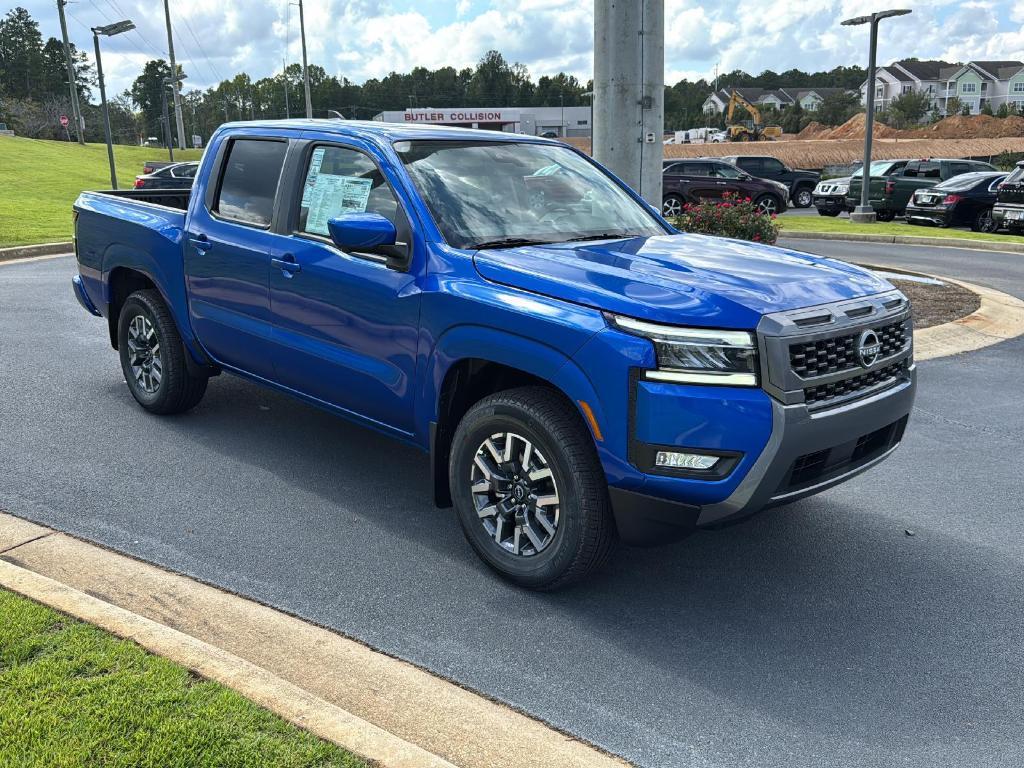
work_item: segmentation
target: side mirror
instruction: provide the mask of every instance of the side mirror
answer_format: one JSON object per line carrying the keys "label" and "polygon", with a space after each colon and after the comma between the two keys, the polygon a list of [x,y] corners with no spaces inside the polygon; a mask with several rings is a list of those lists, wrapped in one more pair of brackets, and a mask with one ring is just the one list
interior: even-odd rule
{"label": "side mirror", "polygon": [[383,247],[395,245],[397,237],[395,225],[385,217],[377,213],[344,213],[329,219],[327,225],[332,240],[341,250],[370,251]]}

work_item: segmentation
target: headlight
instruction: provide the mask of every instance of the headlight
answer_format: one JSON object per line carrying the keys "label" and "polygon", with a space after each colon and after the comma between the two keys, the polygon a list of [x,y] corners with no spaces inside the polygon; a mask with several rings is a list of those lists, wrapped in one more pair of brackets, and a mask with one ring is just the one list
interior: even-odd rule
{"label": "headlight", "polygon": [[645,377],[650,380],[683,383],[740,386],[757,386],[757,350],[753,334],[745,331],[719,330],[662,325],[620,316],[608,316],[616,327],[629,333],[650,339],[654,344],[658,369],[645,371]]}
{"label": "headlight", "polygon": [[835,189],[835,194],[842,195],[846,195],[849,190],[849,186],[836,186]]}

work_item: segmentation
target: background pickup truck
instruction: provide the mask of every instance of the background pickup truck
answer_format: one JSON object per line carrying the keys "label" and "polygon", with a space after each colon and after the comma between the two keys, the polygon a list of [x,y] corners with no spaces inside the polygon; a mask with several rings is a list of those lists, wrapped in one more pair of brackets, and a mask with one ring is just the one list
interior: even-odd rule
{"label": "background pickup truck", "polygon": [[[130,391],[140,406],[155,414],[179,413],[198,404],[211,378],[222,371],[247,377],[429,452],[436,504],[454,507],[466,538],[485,564],[522,586],[551,589],[582,578],[603,563],[616,539],[640,545],[661,542],[830,488],[886,459],[901,441],[915,391],[910,307],[905,297],[876,275],[848,264],[766,246],[677,233],[635,193],[580,152],[558,142],[495,132],[331,120],[225,124],[211,139],[191,190],[86,192],[75,202],[76,295],[87,312],[104,318]],[[444,525],[426,517],[410,525]]]}
{"label": "background pickup truck", "polygon": [[815,171],[792,169],[776,158],[768,156],[744,155],[722,157],[724,161],[732,164],[754,177],[774,181],[785,185],[789,192],[789,199],[795,207],[802,208],[811,207],[813,200],[813,191],[821,178],[821,174]]}
{"label": "background pickup truck", "polygon": [[[907,160],[900,171],[886,175],[876,175],[874,162],[869,181],[869,202],[879,221],[891,221],[898,215],[903,215],[914,192],[919,189],[929,187],[964,173],[997,170],[987,162],[953,159]],[[854,177],[851,181],[846,202],[851,210],[860,204],[862,178]]]}

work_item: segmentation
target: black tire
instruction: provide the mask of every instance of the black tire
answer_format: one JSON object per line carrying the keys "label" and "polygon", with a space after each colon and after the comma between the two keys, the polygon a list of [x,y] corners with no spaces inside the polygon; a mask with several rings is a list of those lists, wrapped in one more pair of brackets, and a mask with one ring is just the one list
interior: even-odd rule
{"label": "black tire", "polygon": [[[663,207],[662,212],[664,217],[669,218],[673,218],[682,214],[685,201],[680,195],[674,194],[669,194],[664,196],[663,201]],[[669,212],[671,207],[677,212]]]}
{"label": "black tire", "polygon": [[840,215],[840,211],[821,209],[817,209],[820,216],[832,217],[836,217]]}
{"label": "black tire", "polygon": [[795,207],[800,208],[809,208],[813,203],[813,189],[809,187],[806,186],[797,188],[791,198]]}
{"label": "black tire", "polygon": [[764,194],[757,197],[754,201],[755,207],[761,212],[768,215],[773,214],[778,215],[784,212],[785,208],[782,200],[774,195],[768,194]]}
{"label": "black tire", "polygon": [[971,226],[972,231],[988,233],[995,232],[997,228],[994,220],[992,216],[992,208],[984,208],[978,212]]}
{"label": "black tire", "polygon": [[[581,580],[599,568],[607,560],[616,536],[606,481],[591,434],[575,408],[560,393],[541,387],[523,387],[493,394],[472,406],[457,426],[450,451],[449,478],[452,497],[465,537],[481,559],[498,574],[522,587],[539,590],[554,590]],[[553,533],[537,526],[539,509],[533,487],[517,499],[523,502],[522,520],[514,509],[499,523],[499,515],[481,516],[477,507],[491,507],[500,497],[492,490],[474,492],[472,483],[488,483],[474,476],[482,474],[476,461],[479,450],[495,479],[511,475],[527,450],[513,450],[511,463],[499,463],[487,454],[486,442],[512,441],[512,436],[531,442],[531,455],[541,454],[551,475],[538,483],[552,482],[557,503]],[[533,519],[532,530],[549,537],[546,544],[533,550],[521,521]],[[515,553],[510,542],[501,547],[496,539],[522,531],[523,552]],[[502,492],[506,502],[513,503],[512,491]],[[551,485],[536,493],[552,493]]]}
{"label": "black tire", "polygon": [[876,220],[882,222],[890,222],[894,220],[897,214],[891,209],[882,209],[880,210],[876,210]]}
{"label": "black tire", "polygon": [[[208,377],[193,374],[186,364],[184,347],[173,319],[159,293],[151,288],[132,293],[124,302],[118,320],[118,346],[123,374],[133,397],[146,411],[163,415],[181,413],[189,410],[199,403],[206,391]],[[140,345],[132,339],[132,334],[147,327],[152,329],[151,339],[155,340],[156,355],[147,351],[138,356],[132,349],[140,350]],[[158,376],[154,371],[154,360],[158,365]],[[149,363],[149,376],[145,374]]]}

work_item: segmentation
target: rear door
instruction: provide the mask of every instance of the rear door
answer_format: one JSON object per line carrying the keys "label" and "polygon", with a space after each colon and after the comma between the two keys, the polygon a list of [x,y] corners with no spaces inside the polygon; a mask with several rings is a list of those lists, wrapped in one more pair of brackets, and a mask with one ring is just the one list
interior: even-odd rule
{"label": "rear door", "polygon": [[[295,147],[286,175],[294,181],[287,193],[288,209],[282,219],[282,233],[288,231],[286,251],[276,255],[270,271],[270,299],[275,331],[274,359],[279,383],[405,434],[413,433],[413,396],[421,294],[419,280],[424,267],[421,246],[416,245],[405,203],[400,199],[400,183],[392,169],[386,172],[371,147],[354,140],[350,143],[305,141]],[[407,269],[391,268],[380,254],[341,251],[329,237],[326,221],[343,212],[375,212],[395,223],[399,242],[405,243],[410,257]]]}
{"label": "rear door", "polygon": [[226,139],[219,147],[216,163],[202,191],[203,199],[195,201],[189,218],[184,249],[185,267],[191,324],[206,351],[221,365],[273,380],[269,278],[271,257],[278,237],[271,231],[280,180],[288,145],[286,138],[242,133]]}
{"label": "rear door", "polygon": [[697,202],[701,200],[716,200],[721,198],[722,190],[725,186],[725,180],[714,176],[714,168],[719,164],[703,161],[690,161],[682,164],[682,173],[685,180],[687,195],[692,202]]}

